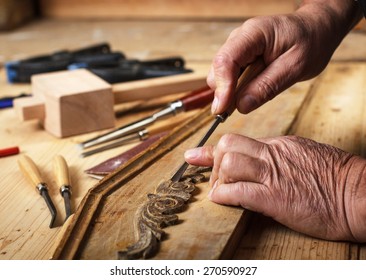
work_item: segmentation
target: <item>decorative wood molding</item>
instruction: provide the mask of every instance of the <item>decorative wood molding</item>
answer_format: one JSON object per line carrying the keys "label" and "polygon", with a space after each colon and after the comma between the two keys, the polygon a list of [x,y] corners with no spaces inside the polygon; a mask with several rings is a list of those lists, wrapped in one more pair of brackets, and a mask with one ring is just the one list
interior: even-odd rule
{"label": "decorative wood molding", "polygon": [[159,184],[154,194],[148,194],[148,199],[139,209],[136,214],[135,221],[135,231],[138,238],[136,242],[132,245],[128,246],[126,250],[118,251],[118,259],[145,259],[154,256],[157,252],[159,248],[159,243],[163,240],[165,233],[163,228],[167,226],[174,225],[178,220],[176,213],[183,211],[187,202],[191,197],[191,193],[194,191],[196,183],[200,183],[206,180],[204,173],[212,170],[208,167],[192,167],[187,170],[182,178],[179,182],[165,181]]}

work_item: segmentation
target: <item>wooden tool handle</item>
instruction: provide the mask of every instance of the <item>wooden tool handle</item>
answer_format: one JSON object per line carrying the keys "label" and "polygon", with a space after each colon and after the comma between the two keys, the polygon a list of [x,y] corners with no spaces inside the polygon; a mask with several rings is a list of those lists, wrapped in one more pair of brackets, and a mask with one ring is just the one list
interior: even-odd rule
{"label": "wooden tool handle", "polygon": [[44,183],[42,179],[39,171],[36,165],[31,158],[25,155],[21,155],[18,161],[18,166],[19,164],[20,169],[29,182],[35,187],[40,183]]}
{"label": "wooden tool handle", "polygon": [[56,177],[56,182],[59,187],[64,186],[70,186],[71,182],[70,183],[70,178],[68,166],[65,159],[61,155],[57,155],[54,159],[53,164],[54,169],[54,173]]}
{"label": "wooden tool handle", "polygon": [[191,92],[190,94],[186,96],[181,99],[185,111],[188,111],[200,108],[202,108],[213,101],[214,93],[214,91],[207,86],[204,86],[206,87]]}

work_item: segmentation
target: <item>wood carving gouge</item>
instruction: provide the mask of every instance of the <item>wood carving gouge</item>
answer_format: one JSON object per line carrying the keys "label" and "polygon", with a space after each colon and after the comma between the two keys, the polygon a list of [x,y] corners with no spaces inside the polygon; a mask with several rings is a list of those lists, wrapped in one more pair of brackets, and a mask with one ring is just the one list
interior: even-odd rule
{"label": "wood carving gouge", "polygon": [[35,186],[40,195],[43,197],[46,203],[51,214],[51,221],[49,227],[52,228],[57,215],[57,211],[48,193],[48,190],[47,185],[42,179],[39,171],[32,159],[25,155],[23,155],[18,159],[18,164],[20,168],[24,175],[31,184],[33,186]]}
{"label": "wood carving gouge", "polygon": [[88,140],[78,144],[82,149],[88,148],[97,145],[117,139],[121,137],[132,133],[137,132],[158,120],[164,119],[170,116],[173,116],[180,112],[193,110],[196,109],[201,108],[213,101],[213,91],[207,85],[206,87],[193,91],[181,99],[172,102],[162,109],[148,117],[139,120],[116,129],[112,131],[107,133]]}
{"label": "wood carving gouge", "polygon": [[[242,90],[248,83],[260,73],[265,67],[264,63],[262,59],[259,59],[247,67],[241,76],[238,82],[236,89],[236,94]],[[235,109],[235,105],[233,103],[229,109],[225,112],[216,116],[215,120],[213,122],[206,133],[200,141],[196,147],[202,147],[213,133],[220,123],[222,123],[232,114]],[[178,169],[175,174],[171,178],[171,182],[179,182],[189,165],[187,162],[184,162]]]}
{"label": "wood carving gouge", "polygon": [[53,165],[54,169],[54,173],[56,177],[56,182],[59,187],[60,185],[60,192],[64,200],[66,217],[65,222],[72,213],[71,204],[71,183],[69,171],[68,166],[65,160],[61,155],[57,155],[54,159]]}

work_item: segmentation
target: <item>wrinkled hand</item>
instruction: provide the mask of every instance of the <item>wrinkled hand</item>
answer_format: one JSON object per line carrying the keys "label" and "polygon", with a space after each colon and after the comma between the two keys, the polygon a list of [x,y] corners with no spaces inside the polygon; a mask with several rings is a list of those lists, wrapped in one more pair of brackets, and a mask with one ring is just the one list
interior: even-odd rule
{"label": "wrinkled hand", "polygon": [[216,147],[210,146],[188,150],[185,155],[187,162],[194,165],[207,166],[213,166],[210,182],[212,188],[209,197],[215,203],[239,206],[254,211],[262,213],[295,230],[312,236],[330,240],[366,241],[366,160],[350,154],[329,145],[321,144],[311,140],[294,136],[288,136],[257,140],[234,134],[230,134],[222,137]]}
{"label": "wrinkled hand", "polygon": [[[335,50],[350,28],[360,17],[361,13],[356,10],[358,4],[353,1],[328,1],[314,0],[307,3],[294,13],[285,15],[256,17],[248,20],[241,26],[233,31],[215,56],[207,79],[208,85],[215,90],[215,98],[212,105],[212,114],[221,114],[230,107],[232,103],[236,103],[236,107],[240,113],[248,113],[257,108],[297,82],[309,79],[319,74],[326,66]],[[264,60],[265,69],[240,92],[234,97],[234,92],[241,69],[256,61],[259,57]]]}

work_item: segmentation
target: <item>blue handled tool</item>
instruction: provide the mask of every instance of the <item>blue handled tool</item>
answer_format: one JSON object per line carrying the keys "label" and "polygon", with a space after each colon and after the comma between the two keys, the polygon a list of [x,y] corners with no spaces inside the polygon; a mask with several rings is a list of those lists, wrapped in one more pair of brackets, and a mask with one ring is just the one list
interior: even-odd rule
{"label": "blue handled tool", "polygon": [[8,96],[0,98],[0,109],[9,108],[13,107],[13,101],[14,99],[24,97],[31,96],[31,94],[22,93],[16,96]]}

